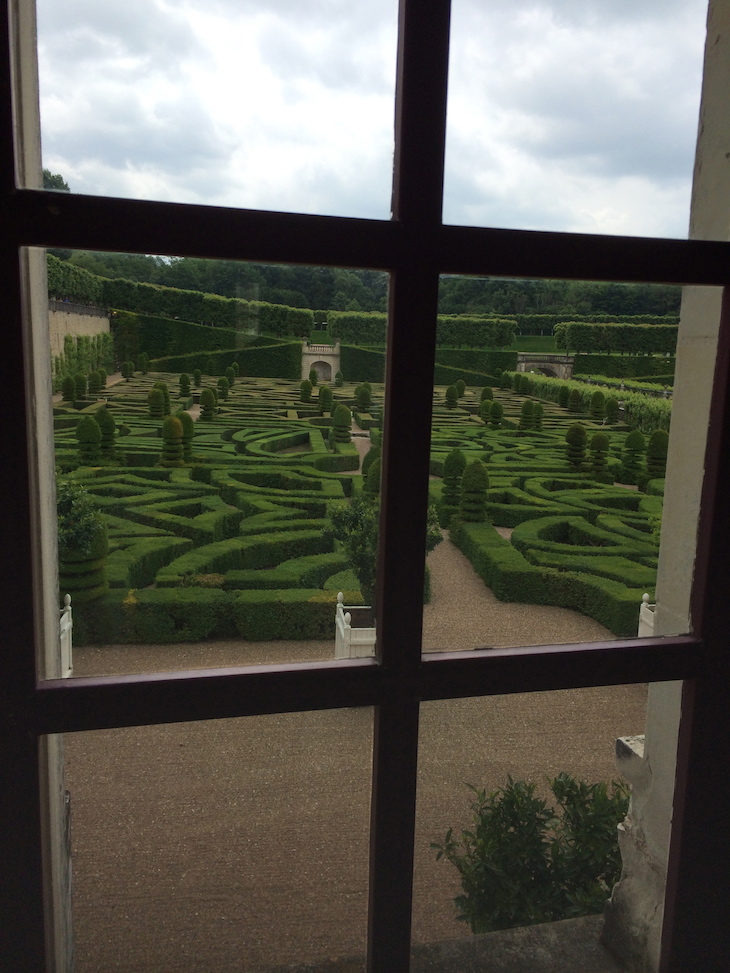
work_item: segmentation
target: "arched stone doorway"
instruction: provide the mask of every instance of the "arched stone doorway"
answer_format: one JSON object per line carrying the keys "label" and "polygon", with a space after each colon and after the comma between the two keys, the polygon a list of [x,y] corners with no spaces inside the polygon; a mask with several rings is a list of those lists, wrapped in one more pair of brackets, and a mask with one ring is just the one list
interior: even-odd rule
{"label": "arched stone doorway", "polygon": [[332,380],[332,365],[322,360],[313,362],[312,367],[316,372],[318,377],[318,381],[328,382]]}

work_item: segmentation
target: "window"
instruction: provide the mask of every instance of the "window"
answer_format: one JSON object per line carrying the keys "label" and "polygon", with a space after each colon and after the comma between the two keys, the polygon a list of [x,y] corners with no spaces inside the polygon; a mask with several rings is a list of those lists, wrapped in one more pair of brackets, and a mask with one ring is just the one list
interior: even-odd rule
{"label": "window", "polygon": [[[376,707],[374,751],[368,968],[374,973],[408,971],[419,702],[429,700],[647,681],[687,680],[662,968],[666,971],[726,969],[730,952],[726,866],[730,853],[725,817],[730,781],[721,764],[730,751],[724,615],[730,572],[724,544],[730,530],[727,506],[714,500],[729,476],[730,447],[726,400],[730,311],[725,303],[705,481],[691,636],[421,657],[420,646],[429,429],[411,416],[430,413],[439,273],[730,285],[729,244],[448,227],[441,224],[449,9],[448,0],[401,0],[392,221],[379,222],[50,194],[40,191],[32,5],[15,0],[4,5],[2,49],[3,90],[0,176],[4,238],[0,268],[5,307],[3,392],[5,403],[1,589],[14,614],[4,619],[0,674],[3,709],[2,778],[6,784],[0,815],[5,844],[1,911],[8,926],[0,947],[4,968],[15,971],[64,970],[62,875],[51,878],[54,846],[63,841],[58,795],[53,790],[53,735],[69,731],[367,705]],[[44,458],[47,454],[46,380],[35,366],[32,328],[23,323],[45,312],[45,297],[30,248],[52,246],[369,268],[390,272],[390,327],[381,540],[378,659],[293,666],[81,680],[36,680],[34,645],[53,645],[55,612],[48,575],[54,539]]]}

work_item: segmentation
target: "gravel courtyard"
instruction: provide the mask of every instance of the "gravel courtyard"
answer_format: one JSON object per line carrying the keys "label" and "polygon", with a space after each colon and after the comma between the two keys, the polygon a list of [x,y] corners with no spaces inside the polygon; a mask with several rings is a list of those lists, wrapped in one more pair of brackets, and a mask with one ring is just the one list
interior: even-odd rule
{"label": "gravel courtyard", "polygon": [[[72,796],[72,843],[77,973],[256,973],[269,967],[363,952],[365,939],[372,711],[358,709],[100,731],[66,736],[67,786]],[[468,783],[491,788],[504,784],[507,774],[540,782],[564,769],[589,781],[615,777],[613,749],[616,736],[643,732],[646,692],[639,685],[429,703],[422,706],[413,938],[421,943],[471,934],[454,919],[455,870],[436,859],[428,844],[468,821]],[[612,637],[600,624],[567,610],[498,602],[473,572],[465,558],[447,540],[431,554],[432,601],[423,614],[425,650],[582,641]],[[75,675],[205,667],[331,657],[333,643],[252,643],[228,642],[159,646],[115,646],[79,648],[74,653]]]}

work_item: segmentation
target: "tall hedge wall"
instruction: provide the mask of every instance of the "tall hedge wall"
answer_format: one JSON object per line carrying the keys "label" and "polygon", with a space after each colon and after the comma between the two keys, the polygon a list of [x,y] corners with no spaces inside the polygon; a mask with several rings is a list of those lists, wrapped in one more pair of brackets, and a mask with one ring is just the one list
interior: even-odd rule
{"label": "tall hedge wall", "polygon": [[346,381],[368,382],[383,382],[385,378],[385,351],[372,350],[350,345],[342,344],[340,358],[341,363],[340,368]]}
{"label": "tall hedge wall", "polygon": [[577,314],[573,312],[567,313],[537,314],[518,314],[514,315],[517,325],[518,332],[523,335],[529,335],[552,334],[554,329],[557,324],[570,321],[578,321],[588,323],[618,323],[640,325],[665,325],[678,323],[679,319],[677,315],[658,316],[654,315],[611,315],[606,313],[586,314]]}
{"label": "tall hedge wall", "polygon": [[[516,370],[518,352],[490,350],[438,348],[436,354],[437,367],[442,365],[452,368],[459,368],[471,371],[494,375],[499,371]],[[435,384],[441,384],[440,379]]]}
{"label": "tall hedge wall", "polygon": [[214,351],[206,350],[183,355],[158,358],[150,361],[149,368],[153,371],[184,371],[190,373],[198,368],[206,373],[208,360],[214,360],[217,374],[221,374],[236,360],[239,364],[241,377],[264,377],[297,380],[301,372],[301,342],[295,341],[248,347]]}
{"label": "tall hedge wall", "polygon": [[674,372],[676,359],[672,357],[622,356],[590,354],[579,354],[574,357],[573,375],[600,375],[610,378],[624,378],[656,376],[665,376]]}
{"label": "tall hedge wall", "polygon": [[596,324],[581,322],[563,322],[556,325],[554,330],[556,347],[575,352],[621,352],[630,354],[655,353],[674,353],[676,346],[678,329],[678,325],[646,325],[610,323]]}
{"label": "tall hedge wall", "polygon": [[[500,348],[512,344],[516,327],[515,320],[508,318],[480,316],[453,316],[439,315],[437,323],[437,345],[489,348]],[[327,328],[333,338],[339,337],[341,341],[358,344],[385,344],[387,319],[385,314],[373,312],[350,312],[328,311],[327,316]]]}
{"label": "tall hedge wall", "polygon": [[50,296],[96,306],[118,308],[143,314],[158,315],[234,330],[265,333],[281,337],[301,337],[312,331],[314,318],[312,310],[231,298],[121,279],[102,278],[48,254],[48,287]]}

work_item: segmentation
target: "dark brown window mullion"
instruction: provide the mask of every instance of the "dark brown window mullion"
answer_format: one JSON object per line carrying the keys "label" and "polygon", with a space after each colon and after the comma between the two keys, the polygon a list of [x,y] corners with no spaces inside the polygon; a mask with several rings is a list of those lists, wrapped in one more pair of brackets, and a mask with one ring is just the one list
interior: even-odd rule
{"label": "dark brown window mullion", "polygon": [[375,713],[368,945],[368,973],[408,973],[410,952],[419,709],[415,676],[420,665],[429,449],[438,290],[438,267],[433,258],[441,225],[450,8],[449,0],[400,0],[396,96],[393,219],[401,230],[400,245],[390,280],[382,497],[378,573],[378,655],[391,689]]}

